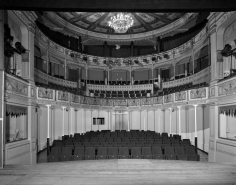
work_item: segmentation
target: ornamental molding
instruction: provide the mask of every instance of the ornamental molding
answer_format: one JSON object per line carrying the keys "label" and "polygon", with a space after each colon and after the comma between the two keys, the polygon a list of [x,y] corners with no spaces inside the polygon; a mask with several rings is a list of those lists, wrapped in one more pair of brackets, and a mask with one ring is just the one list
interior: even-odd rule
{"label": "ornamental molding", "polygon": [[5,83],[6,83],[5,87],[5,91],[9,92],[9,93],[18,95],[28,97],[28,82],[27,84],[20,81],[17,80],[19,79],[11,78],[10,75],[6,75],[5,78]]}
{"label": "ornamental molding", "polygon": [[218,88],[218,96],[225,96],[233,94],[236,94],[236,79],[220,84]]}

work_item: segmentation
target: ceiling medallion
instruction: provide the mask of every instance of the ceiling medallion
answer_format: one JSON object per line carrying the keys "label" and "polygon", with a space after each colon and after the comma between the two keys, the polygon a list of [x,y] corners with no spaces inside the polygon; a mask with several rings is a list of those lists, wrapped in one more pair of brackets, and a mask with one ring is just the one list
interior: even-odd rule
{"label": "ceiling medallion", "polygon": [[120,33],[126,33],[129,28],[132,27],[133,23],[134,23],[133,19],[130,15],[122,13],[117,13],[119,14],[115,14],[117,15],[110,18],[112,19],[108,22],[109,26],[115,30],[115,32]]}

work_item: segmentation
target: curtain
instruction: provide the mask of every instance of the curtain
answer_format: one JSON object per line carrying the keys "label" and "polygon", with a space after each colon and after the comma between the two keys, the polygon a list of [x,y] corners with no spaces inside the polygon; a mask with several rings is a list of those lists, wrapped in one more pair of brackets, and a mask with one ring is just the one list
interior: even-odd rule
{"label": "curtain", "polygon": [[220,114],[232,115],[236,116],[236,105],[232,106],[222,107],[220,107]]}
{"label": "curtain", "polygon": [[27,109],[26,107],[22,107],[11,105],[6,105],[6,115],[9,116],[9,115],[18,117],[19,116],[23,115],[27,115]]}

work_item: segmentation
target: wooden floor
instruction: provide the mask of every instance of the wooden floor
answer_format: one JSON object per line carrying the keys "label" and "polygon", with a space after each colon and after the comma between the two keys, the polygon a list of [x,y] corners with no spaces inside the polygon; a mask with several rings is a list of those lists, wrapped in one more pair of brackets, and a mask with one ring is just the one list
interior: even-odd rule
{"label": "wooden floor", "polygon": [[220,185],[227,184],[236,185],[236,165],[201,162],[179,161],[156,160],[136,159],[122,159],[118,160],[93,160],[70,162],[44,163],[33,165],[7,165],[4,169],[0,170],[0,185],[11,185],[15,184],[28,185],[90,185],[144,185],[171,184],[176,185],[180,184],[182,185],[189,184]]}

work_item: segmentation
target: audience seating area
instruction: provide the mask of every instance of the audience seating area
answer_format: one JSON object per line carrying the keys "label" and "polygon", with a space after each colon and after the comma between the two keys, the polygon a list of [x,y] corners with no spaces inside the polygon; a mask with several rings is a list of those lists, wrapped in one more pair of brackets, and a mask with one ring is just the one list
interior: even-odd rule
{"label": "audience seating area", "polygon": [[89,90],[89,92],[94,94],[94,97],[107,98],[135,98],[146,97],[147,95],[147,93],[151,93],[151,90],[147,90],[131,91],[105,91],[93,90]]}
{"label": "audience seating area", "polygon": [[[130,81],[109,81],[109,85],[130,85]],[[153,82],[153,80],[135,80],[133,84],[133,85],[146,84],[152,84]],[[104,85],[105,85],[105,81],[91,80],[87,80],[87,85],[88,84]],[[85,82],[86,80],[82,79],[81,82]]]}
{"label": "audience seating area", "polygon": [[194,84],[191,83],[193,82],[182,85],[168,88],[163,88],[163,90],[162,94],[159,94],[161,95],[163,94],[164,95],[173,93],[183,91],[192,89],[197,88],[205,87],[209,85],[205,82],[197,84],[192,85]]}
{"label": "audience seating area", "polygon": [[189,139],[185,139],[181,140],[181,136],[177,135],[170,135],[169,137],[167,133],[157,133],[153,131],[141,131],[131,130],[130,132],[126,131],[117,131],[113,132],[104,130],[100,132],[88,132],[83,135],[78,134],[74,134],[74,137],[70,136],[64,136],[63,140],[54,140],[53,144],[51,147],[50,153],[48,156],[48,162],[70,161],[83,160],[115,159],[132,159],[136,158],[141,159],[185,160],[195,161],[199,161],[200,157],[197,153],[195,146],[192,146]]}

